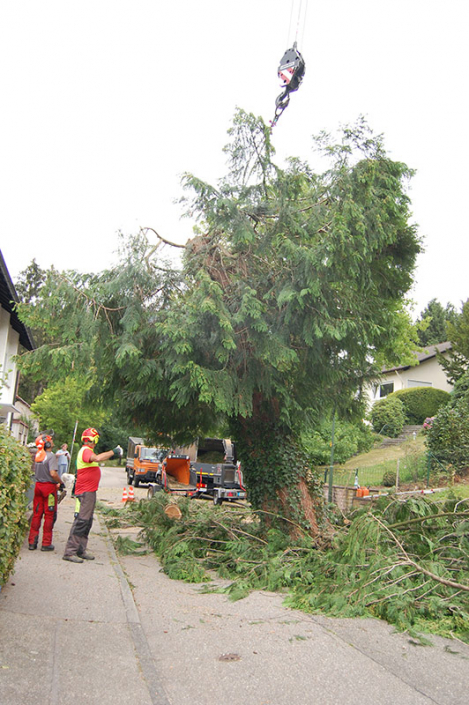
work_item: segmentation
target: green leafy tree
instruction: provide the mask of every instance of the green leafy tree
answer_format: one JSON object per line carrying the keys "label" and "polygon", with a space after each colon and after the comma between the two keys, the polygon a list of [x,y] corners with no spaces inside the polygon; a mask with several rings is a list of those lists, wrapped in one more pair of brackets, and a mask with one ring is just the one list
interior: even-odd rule
{"label": "green leafy tree", "polygon": [[[150,228],[131,240],[121,264],[116,270],[79,282],[76,277],[61,293],[55,289],[44,303],[47,310],[73,310],[78,328],[66,333],[74,339],[52,350],[41,350],[32,359],[55,360],[54,373],[72,364],[96,369],[94,388],[103,399],[114,397],[123,413],[136,424],[184,441],[225,422],[237,443],[252,504],[267,516],[277,513],[317,534],[320,530],[322,498],[319,479],[299,438],[303,427],[331,410],[343,416],[362,412],[361,388],[379,373],[379,355],[392,361],[395,349],[411,351],[411,344],[400,345],[405,294],[411,286],[414,263],[420,247],[410,216],[406,184],[412,173],[406,165],[388,159],[380,138],[373,136],[363,121],[345,129],[338,144],[324,133],[315,143],[327,162],[327,169],[318,175],[306,164],[293,158],[283,170],[275,164],[269,129],[260,118],[237,111],[226,152],[230,161],[228,174],[216,188],[187,173],[184,179],[187,211],[199,220],[196,236],[184,247],[182,272],[162,264],[159,247],[149,244]],[[89,346],[79,347],[83,331]]]}
{"label": "green leafy tree", "polygon": [[20,300],[26,303],[30,303],[36,301],[40,294],[41,289],[46,279],[46,271],[39,266],[34,258],[25,270],[21,271],[17,280],[15,283],[15,288]]}
{"label": "green leafy tree", "polygon": [[456,383],[469,369],[469,298],[462,306],[461,314],[453,321],[449,322],[447,327],[448,335],[448,339],[452,344],[452,348],[446,360],[442,355],[436,355],[441,365],[445,370],[451,382]]}
{"label": "green leafy tree", "polygon": [[437,299],[432,299],[420,314],[419,321],[427,323],[426,327],[419,328],[418,335],[420,345],[424,346],[439,344],[448,341],[448,323],[456,323],[458,315],[456,309],[452,304],[448,303],[445,309]]}
{"label": "green leafy tree", "polygon": [[[21,272],[15,284],[15,288],[20,301],[33,307],[40,298],[41,294],[41,290],[47,278],[47,272],[38,265],[34,258],[26,269]],[[34,379],[29,375],[24,373],[20,375],[20,381],[18,390],[19,396],[28,402],[31,403],[37,395],[41,393],[46,385],[46,379]],[[41,346],[45,340],[43,327],[30,326],[33,337],[36,345]]]}
{"label": "green leafy tree", "polygon": [[71,444],[75,425],[78,420],[78,440],[82,431],[89,426],[99,427],[106,418],[107,414],[101,409],[96,409],[87,398],[90,383],[78,377],[69,376],[63,380],[53,383],[40,395],[33,402],[31,409],[39,421],[41,429],[46,428],[54,430],[54,441],[56,448],[65,443]]}

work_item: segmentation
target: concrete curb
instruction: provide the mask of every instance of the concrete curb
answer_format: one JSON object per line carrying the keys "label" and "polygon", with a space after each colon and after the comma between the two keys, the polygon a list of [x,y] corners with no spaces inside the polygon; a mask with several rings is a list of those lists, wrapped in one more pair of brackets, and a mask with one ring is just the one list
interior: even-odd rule
{"label": "concrete curb", "polygon": [[100,524],[105,534],[107,547],[111,557],[111,563],[119,582],[123,602],[127,619],[134,644],[136,653],[142,669],[143,676],[147,684],[149,692],[153,705],[171,705],[166,697],[160,678],[157,673],[154,661],[142,626],[137,608],[127,579],[121,566],[113,544],[112,539],[103,517],[99,516]]}

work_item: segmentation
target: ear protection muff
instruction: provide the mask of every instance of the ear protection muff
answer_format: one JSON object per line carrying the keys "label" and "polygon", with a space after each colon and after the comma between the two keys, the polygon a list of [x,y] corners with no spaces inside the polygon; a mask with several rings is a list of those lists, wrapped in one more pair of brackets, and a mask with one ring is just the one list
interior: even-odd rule
{"label": "ear protection muff", "polygon": [[48,433],[42,433],[35,439],[35,444],[38,449],[35,458],[35,462],[42,462],[46,457],[46,451],[52,447],[53,443],[53,431]]}

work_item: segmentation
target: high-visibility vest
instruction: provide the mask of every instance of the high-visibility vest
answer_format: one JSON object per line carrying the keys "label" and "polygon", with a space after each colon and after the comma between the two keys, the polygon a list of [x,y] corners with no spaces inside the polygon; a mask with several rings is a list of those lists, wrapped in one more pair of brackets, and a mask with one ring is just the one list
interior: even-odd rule
{"label": "high-visibility vest", "polygon": [[81,469],[95,467],[99,467],[99,463],[97,462],[85,463],[82,458],[83,453],[86,448],[90,449],[86,446],[83,446],[78,453],[77,458],[77,471]]}

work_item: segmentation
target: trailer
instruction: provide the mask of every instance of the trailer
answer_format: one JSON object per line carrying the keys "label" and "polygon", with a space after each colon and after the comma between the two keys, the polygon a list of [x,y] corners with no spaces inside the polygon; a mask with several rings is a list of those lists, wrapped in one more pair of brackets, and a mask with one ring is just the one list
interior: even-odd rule
{"label": "trailer", "polygon": [[222,443],[225,451],[224,462],[215,464],[191,462],[188,456],[169,453],[166,457],[155,477],[155,483],[150,485],[147,495],[150,499],[157,492],[163,490],[172,494],[194,498],[211,498],[216,505],[222,504],[223,501],[233,501],[247,499],[247,493],[243,483],[243,478],[240,463],[235,461],[234,446],[229,439],[223,439]]}

